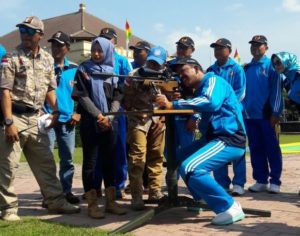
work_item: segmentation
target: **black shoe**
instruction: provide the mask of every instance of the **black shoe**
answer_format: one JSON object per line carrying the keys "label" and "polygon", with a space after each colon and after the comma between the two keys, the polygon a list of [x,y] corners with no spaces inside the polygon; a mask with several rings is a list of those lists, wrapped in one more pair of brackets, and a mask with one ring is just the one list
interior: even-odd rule
{"label": "black shoe", "polygon": [[65,194],[65,197],[68,202],[72,204],[78,204],[80,201],[80,199],[76,196],[70,192],[70,193]]}

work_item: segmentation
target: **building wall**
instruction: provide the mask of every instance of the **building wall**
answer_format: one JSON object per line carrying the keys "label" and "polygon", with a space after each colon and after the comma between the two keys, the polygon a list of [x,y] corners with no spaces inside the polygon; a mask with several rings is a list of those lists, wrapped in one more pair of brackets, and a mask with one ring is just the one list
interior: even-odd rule
{"label": "building wall", "polygon": [[[72,61],[78,64],[89,58],[90,58],[91,42],[89,41],[80,41],[71,44],[70,51],[68,55],[68,58]],[[116,47],[116,51],[120,54],[126,57],[126,50],[122,47]],[[128,53],[128,58],[130,61],[133,60],[133,54],[132,50],[129,50]]]}

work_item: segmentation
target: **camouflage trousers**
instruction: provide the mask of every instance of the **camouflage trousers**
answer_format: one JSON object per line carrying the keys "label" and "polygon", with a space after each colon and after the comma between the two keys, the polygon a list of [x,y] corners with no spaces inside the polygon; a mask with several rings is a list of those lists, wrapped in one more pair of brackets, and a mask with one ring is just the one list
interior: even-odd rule
{"label": "camouflage trousers", "polygon": [[[8,143],[5,136],[4,127],[0,127],[0,210],[12,208],[17,208],[18,204],[18,200],[14,188],[14,182],[16,171],[17,171],[22,150],[30,167],[39,185],[44,197],[45,203],[49,205],[60,205],[64,201],[64,197],[61,185],[56,175],[56,166],[53,155],[50,148],[48,136],[39,132],[36,126],[19,134],[20,141],[13,143]],[[18,129],[18,131],[34,126],[37,122],[38,114],[24,114],[22,115],[13,115],[13,119],[14,123]]]}

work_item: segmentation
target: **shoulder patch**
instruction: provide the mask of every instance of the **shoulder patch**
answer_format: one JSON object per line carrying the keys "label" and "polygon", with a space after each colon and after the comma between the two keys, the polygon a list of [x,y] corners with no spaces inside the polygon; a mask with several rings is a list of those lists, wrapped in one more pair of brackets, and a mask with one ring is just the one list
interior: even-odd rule
{"label": "shoulder patch", "polygon": [[6,55],[2,58],[0,66],[3,67],[8,66],[8,58],[6,56]]}

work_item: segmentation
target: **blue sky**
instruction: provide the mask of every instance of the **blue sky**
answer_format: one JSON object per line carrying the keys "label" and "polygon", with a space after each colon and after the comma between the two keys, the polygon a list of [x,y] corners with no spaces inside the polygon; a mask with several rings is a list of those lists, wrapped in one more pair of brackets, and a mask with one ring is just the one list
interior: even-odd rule
{"label": "blue sky", "polygon": [[179,0],[154,0],[150,1],[140,0],[117,0],[113,1],[95,0],[53,0],[49,1],[33,0],[9,0],[1,1],[0,14],[0,20],[1,24],[0,35],[3,35],[15,29],[15,25],[29,15],[36,15],[43,19],[77,11],[80,3],[85,3],[88,12],[123,29],[127,18],[134,34],[153,43],[165,47],[171,55],[175,50],[175,42],[182,36],[187,35],[192,37],[196,44],[196,50],[194,57],[206,67],[214,61],[213,51],[208,45],[219,38],[225,37],[232,41],[233,49],[237,47],[243,63],[251,60],[248,42],[254,34],[263,34],[269,39],[269,55],[274,52],[283,51],[293,52],[300,57],[300,0],[226,0],[191,0],[187,1]]}

